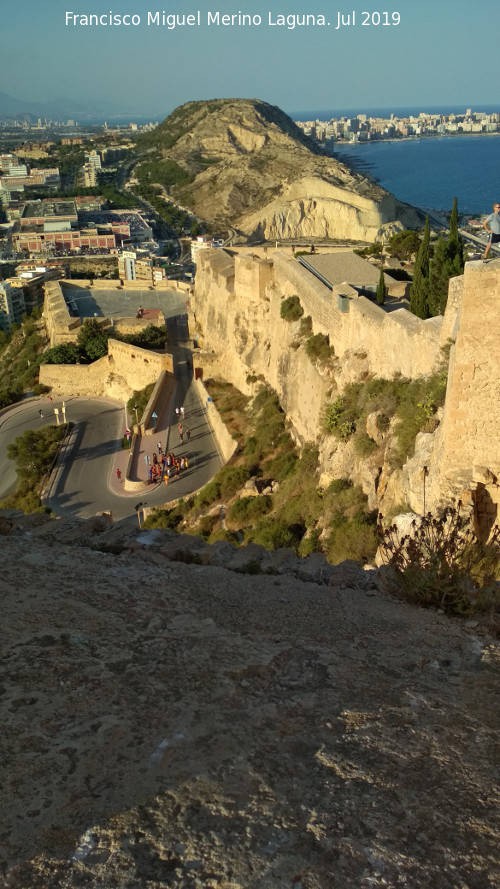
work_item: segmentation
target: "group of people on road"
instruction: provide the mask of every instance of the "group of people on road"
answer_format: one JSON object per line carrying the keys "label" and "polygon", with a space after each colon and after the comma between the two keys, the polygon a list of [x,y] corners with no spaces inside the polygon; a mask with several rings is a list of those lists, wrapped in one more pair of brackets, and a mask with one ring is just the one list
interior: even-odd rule
{"label": "group of people on road", "polygon": [[144,457],[148,473],[148,479],[149,483],[162,481],[162,478],[168,485],[168,480],[173,477],[177,478],[181,471],[189,468],[189,456],[176,457],[173,452],[167,453],[162,453],[160,448],[158,453],[153,453],[151,460],[147,454]]}

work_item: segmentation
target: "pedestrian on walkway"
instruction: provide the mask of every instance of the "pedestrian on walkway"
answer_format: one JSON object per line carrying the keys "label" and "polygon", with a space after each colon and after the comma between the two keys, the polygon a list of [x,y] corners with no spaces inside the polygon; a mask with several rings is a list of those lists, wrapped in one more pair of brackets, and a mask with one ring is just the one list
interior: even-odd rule
{"label": "pedestrian on walkway", "polygon": [[42,409],[39,409],[39,417],[42,418],[43,418],[43,414]]}
{"label": "pedestrian on walkway", "polygon": [[149,457],[146,453],[144,456],[144,460],[147,468],[149,465]]}
{"label": "pedestrian on walkway", "polygon": [[168,487],[169,477],[168,473],[164,475],[164,480],[163,478],[165,485],[167,485]]}
{"label": "pedestrian on walkway", "polygon": [[181,442],[183,442],[184,438],[184,434],[182,430],[181,432],[180,430],[179,435]]}
{"label": "pedestrian on walkway", "polygon": [[496,201],[493,205],[493,213],[488,216],[483,222],[483,226],[489,235],[489,240],[484,252],[483,261],[487,261],[489,252],[492,245],[500,242],[500,203]]}
{"label": "pedestrian on walkway", "polygon": [[175,408],[176,418],[179,419],[180,410],[179,407],[177,407]]}
{"label": "pedestrian on walkway", "polygon": [[189,467],[188,457],[186,456],[184,459],[184,463],[185,469],[188,469]]}
{"label": "pedestrian on walkway", "polygon": [[158,442],[157,447],[158,454],[161,455],[162,453],[162,447],[161,442]]}
{"label": "pedestrian on walkway", "polygon": [[185,431],[187,443],[188,442],[190,441],[191,433],[189,428]]}
{"label": "pedestrian on walkway", "polygon": [[180,409],[180,414],[182,418],[183,420],[184,418],[185,412],[184,410],[184,406],[181,406]]}
{"label": "pedestrian on walkway", "polygon": [[183,424],[181,423],[178,424],[178,430],[180,434],[183,430]]}
{"label": "pedestrian on walkway", "polygon": [[116,471],[116,476],[118,481],[120,482],[121,480],[121,470],[118,468]]}

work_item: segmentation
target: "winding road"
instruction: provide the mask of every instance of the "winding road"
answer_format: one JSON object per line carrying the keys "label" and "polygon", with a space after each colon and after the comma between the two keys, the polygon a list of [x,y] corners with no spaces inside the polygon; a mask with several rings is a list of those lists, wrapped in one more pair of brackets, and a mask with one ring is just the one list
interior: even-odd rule
{"label": "winding road", "polygon": [[[37,430],[48,424],[56,424],[55,408],[61,421],[63,402],[67,421],[75,424],[71,435],[65,444],[50,479],[45,502],[57,516],[70,515],[87,518],[104,511],[111,511],[115,522],[136,516],[135,506],[140,502],[148,506],[160,506],[180,497],[185,497],[205,485],[222,465],[222,460],[192,378],[192,372],[187,362],[191,353],[185,342],[185,335],[174,317],[167,319],[170,349],[173,355],[176,386],[173,401],[156,433],[142,438],[136,478],[144,480],[144,487],[128,493],[115,476],[118,467],[124,476],[129,452],[121,447],[126,425],[124,403],[113,399],[84,397],[55,397],[51,403],[47,397],[22,401],[0,413],[0,500],[16,489],[17,479],[14,464],[6,456],[7,445],[28,429]],[[146,452],[151,457],[161,439],[163,449],[174,452],[176,457],[189,456],[189,467],[167,486],[162,482],[148,485],[145,480],[146,472],[141,460]],[[190,442],[180,441],[174,409],[176,405],[185,407],[184,425],[191,430]],[[41,408],[44,417],[38,416]]]}

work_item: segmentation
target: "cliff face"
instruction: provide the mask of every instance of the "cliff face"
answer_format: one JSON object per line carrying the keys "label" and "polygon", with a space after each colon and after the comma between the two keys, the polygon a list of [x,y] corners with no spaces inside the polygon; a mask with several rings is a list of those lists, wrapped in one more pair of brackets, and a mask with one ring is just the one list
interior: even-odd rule
{"label": "cliff face", "polygon": [[352,889],[365,885],[439,889],[494,886],[499,836],[493,813],[495,721],[495,648],[476,628],[398,603],[376,591],[350,583],[310,584],[284,573],[258,576],[173,560],[172,532],[142,532],[96,519],[83,522],[0,512],[2,563],[0,794],[1,875],[7,889],[59,889],[89,886],[180,886],[192,889],[270,889],[281,887]]}
{"label": "cliff face", "polygon": [[[489,528],[500,516],[500,449],[496,432],[500,419],[496,390],[499,381],[497,307],[500,288],[500,263],[468,263],[463,277],[452,279],[445,316],[421,321],[404,309],[388,312],[351,290],[347,312],[339,311],[336,295],[282,251],[269,251],[265,260],[243,252],[233,257],[223,250],[200,251],[193,303],[203,346],[201,359],[207,375],[221,376],[245,392],[252,393],[257,385],[255,378],[264,379],[276,392],[299,442],[317,442],[320,448],[321,484],[326,486],[333,478],[348,478],[362,486],[371,507],[386,513],[405,501],[419,514],[425,509],[436,510],[446,502],[465,497],[472,502],[478,524]],[[442,366],[444,351],[453,341],[446,403],[437,432],[418,434],[415,454],[401,470],[394,470],[390,434],[380,434],[373,415],[365,431],[380,446],[372,458],[358,456],[352,440],[346,445],[322,433],[324,409],[348,383],[400,375],[410,380],[431,375]],[[291,323],[280,318],[282,298],[298,294],[305,314],[312,318],[312,332],[327,335],[336,357],[328,362],[310,361],[299,321]],[[421,478],[424,465],[428,471],[425,488]]]}
{"label": "cliff face", "polygon": [[154,146],[164,158],[173,160],[195,177],[192,185],[171,187],[171,195],[198,215],[215,225],[235,227],[249,236],[259,238],[345,238],[371,241],[383,236],[385,226],[396,221],[408,228],[421,223],[418,211],[397,201],[383,189],[350,170],[337,160],[320,155],[315,146],[280,109],[255,100],[228,99],[209,102],[190,103],[178,109],[145,139],[144,146]]}

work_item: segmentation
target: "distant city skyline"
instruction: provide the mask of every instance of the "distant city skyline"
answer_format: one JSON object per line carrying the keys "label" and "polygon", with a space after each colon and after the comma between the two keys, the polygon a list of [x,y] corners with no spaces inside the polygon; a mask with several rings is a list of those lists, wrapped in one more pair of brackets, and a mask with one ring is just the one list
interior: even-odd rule
{"label": "distant city skyline", "polygon": [[[497,101],[497,89],[491,60],[496,58],[500,26],[497,0],[485,0],[477,14],[472,12],[469,0],[400,0],[385,16],[382,5],[371,3],[338,7],[330,3],[306,9],[316,20],[316,25],[300,25],[304,12],[295,1],[285,8],[276,0],[244,7],[222,0],[215,9],[201,0],[197,7],[179,3],[168,7],[165,15],[192,16],[196,24],[171,27],[161,24],[162,10],[126,0],[113,10],[113,3],[93,0],[85,10],[74,10],[67,26],[68,1],[52,0],[49,6],[36,0],[25,0],[21,7],[10,4],[2,12],[2,91],[23,101],[46,103],[66,95],[76,102],[116,107],[116,111],[161,119],[179,105],[192,100],[228,97],[260,98],[297,115],[310,109],[360,108],[360,112],[376,108],[460,106],[480,109]],[[81,15],[103,16],[108,22],[110,12],[115,16],[135,15],[139,25],[82,25]],[[235,15],[235,25],[222,25],[222,15]],[[280,24],[279,14],[291,18]],[[252,24],[238,24],[252,17]],[[337,26],[342,19],[350,24]]]}

